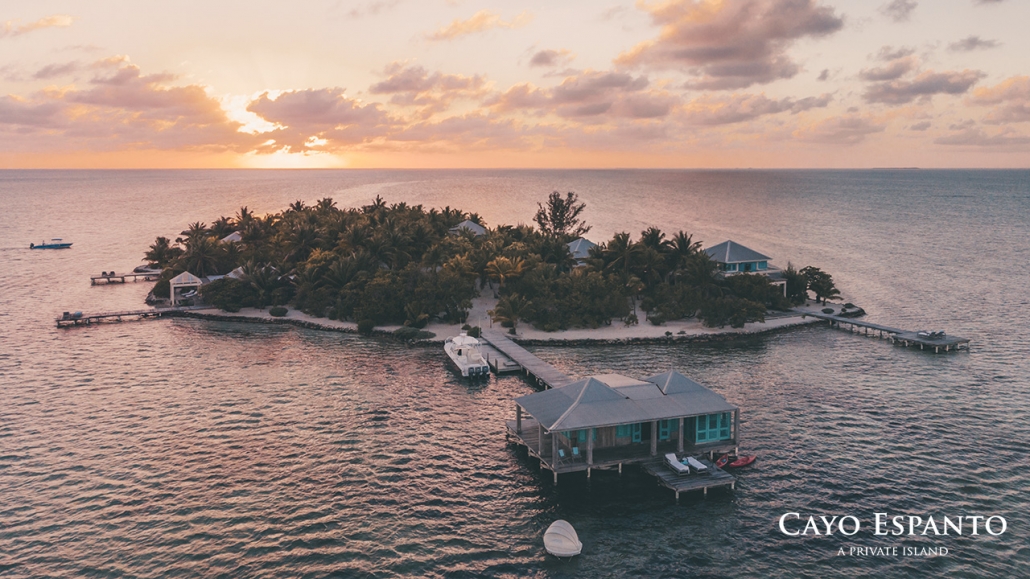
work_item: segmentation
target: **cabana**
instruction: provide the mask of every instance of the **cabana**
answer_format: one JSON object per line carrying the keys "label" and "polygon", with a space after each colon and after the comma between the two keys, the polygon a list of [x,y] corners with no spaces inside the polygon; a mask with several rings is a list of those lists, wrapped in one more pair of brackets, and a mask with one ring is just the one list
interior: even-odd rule
{"label": "cabana", "polygon": [[658,460],[659,453],[711,454],[735,451],[739,441],[739,409],[720,395],[674,370],[640,380],[616,374],[592,376],[567,385],[516,398],[516,420],[507,422],[508,434],[527,447],[531,455],[540,459],[541,466],[557,474],[586,470],[589,477],[592,468],[618,468],[620,472],[623,464],[637,464]]}
{"label": "cabana", "polygon": [[584,265],[589,255],[590,250],[598,245],[585,238],[581,237],[572,241],[567,244],[572,257],[576,262],[576,267]]}
{"label": "cabana", "polygon": [[750,273],[764,275],[769,278],[770,282],[780,287],[786,297],[786,281],[780,269],[769,264],[771,258],[761,253],[730,240],[724,242],[705,250],[712,260],[718,264],[720,271],[724,277],[741,273]]}
{"label": "cabana", "polygon": [[202,280],[188,272],[184,272],[170,280],[170,302],[172,306],[177,305],[182,299],[182,295],[184,288],[190,288],[199,289],[202,285]]}

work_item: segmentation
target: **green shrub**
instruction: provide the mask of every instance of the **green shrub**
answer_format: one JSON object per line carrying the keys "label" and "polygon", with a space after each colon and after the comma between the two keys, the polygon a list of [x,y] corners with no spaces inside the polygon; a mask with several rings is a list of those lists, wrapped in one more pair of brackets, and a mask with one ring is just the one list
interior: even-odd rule
{"label": "green shrub", "polygon": [[358,322],[357,327],[359,334],[367,336],[371,335],[374,329],[375,325],[374,321],[367,319],[363,319]]}
{"label": "green shrub", "polygon": [[278,306],[274,306],[269,309],[269,315],[276,317],[282,317],[287,315],[288,310],[286,307]]}
{"label": "green shrub", "polygon": [[404,326],[394,331],[393,334],[400,339],[407,341],[413,341],[430,339],[435,337],[435,333],[426,331],[410,326]]}
{"label": "green shrub", "polygon": [[254,305],[254,288],[238,280],[226,277],[207,284],[201,288],[200,293],[209,304],[228,312],[237,312],[243,307],[250,307]]}
{"label": "green shrub", "polygon": [[467,331],[469,336],[475,338],[479,338],[481,335],[481,328],[478,326],[472,326],[474,327],[469,327]]}

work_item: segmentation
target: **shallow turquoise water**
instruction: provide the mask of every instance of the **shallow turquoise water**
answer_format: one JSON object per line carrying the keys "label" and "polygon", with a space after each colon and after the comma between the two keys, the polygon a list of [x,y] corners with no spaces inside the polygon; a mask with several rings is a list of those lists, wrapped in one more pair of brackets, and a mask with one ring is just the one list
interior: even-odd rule
{"label": "shallow turquoise water", "polygon": [[[1029,262],[1030,171],[614,171],[192,171],[60,172],[0,171],[0,556],[0,577],[342,576],[820,577],[830,575],[1015,577],[1028,575],[1028,379],[1030,347],[1025,265]],[[537,354],[573,376],[612,371],[638,377],[676,367],[741,406],[744,447],[760,456],[731,492],[680,500],[637,471],[564,477],[557,489],[524,453],[505,443],[503,421],[514,413],[510,399],[532,389],[515,376],[473,386],[455,379],[437,349],[285,327],[175,319],[56,331],[51,320],[62,311],[137,308],[148,285],[89,287],[88,273],[131,269],[152,239],[248,205],[259,212],[279,210],[292,200],[332,196],[343,206],[374,198],[477,210],[492,224],[530,221],[536,203],[552,189],[576,190],[586,201],[597,242],[619,230],[686,229],[710,245],[730,238],[772,255],[776,264],[814,265],[833,272],[847,299],[865,307],[876,322],[915,329],[942,329],[974,339],[972,352],[936,356],[816,326],[718,344],[534,348]],[[868,526],[873,513],[1006,516],[1010,529],[1002,537],[784,537],[775,526],[780,514],[857,514]],[[555,517],[574,523],[585,545],[583,556],[569,563],[544,556],[540,536]],[[837,557],[838,547],[883,546],[947,546],[950,555],[933,559]],[[76,244],[68,251],[28,251],[28,242],[59,236]]]}

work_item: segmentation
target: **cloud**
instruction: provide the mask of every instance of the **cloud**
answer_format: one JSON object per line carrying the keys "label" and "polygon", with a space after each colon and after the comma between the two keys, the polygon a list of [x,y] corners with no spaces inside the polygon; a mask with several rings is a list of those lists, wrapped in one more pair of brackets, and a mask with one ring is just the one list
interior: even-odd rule
{"label": "cloud", "polygon": [[867,118],[853,115],[844,116],[828,118],[809,126],[798,129],[793,134],[798,140],[820,143],[840,145],[854,145],[864,140],[869,135],[885,131],[885,126],[876,123]]}
{"label": "cloud", "polygon": [[0,38],[20,36],[31,32],[47,28],[62,27],[69,27],[73,22],[73,17],[66,15],[52,15],[27,24],[20,24],[19,21],[6,21],[0,28]]}
{"label": "cloud", "polygon": [[340,149],[345,146],[368,142],[375,138],[383,136],[397,123],[376,103],[362,105],[358,100],[347,98],[345,89],[337,88],[299,90],[283,92],[274,97],[265,92],[249,104],[247,110],[278,126],[275,130],[261,134],[262,138],[270,141],[258,148],[258,152],[269,153],[278,151],[299,152]]}
{"label": "cloud", "polygon": [[790,98],[776,100],[770,99],[763,94],[736,94],[726,97],[704,96],[689,102],[684,106],[686,119],[689,124],[713,126],[737,123],[753,120],[762,116],[788,112],[795,114],[815,108],[825,108],[833,98],[830,94],[824,94],[818,97],[809,97],[797,100]]}
{"label": "cloud", "polygon": [[936,144],[956,146],[999,148],[1017,148],[1022,149],[1030,146],[1030,136],[1021,135],[1010,131],[1004,131],[992,135],[985,132],[981,129],[973,128],[968,128],[947,136],[938,138],[932,141]]}
{"label": "cloud", "polygon": [[932,123],[928,121],[924,121],[911,125],[908,129],[914,131],[925,131],[932,127]]}
{"label": "cloud", "polygon": [[897,79],[914,70],[918,67],[918,59],[911,55],[895,59],[883,66],[860,70],[859,76],[862,80],[871,81],[887,81]]}
{"label": "cloud", "polygon": [[651,16],[653,22],[663,28],[659,37],[642,43],[619,56],[616,62],[622,65],[638,65],[664,69],[684,70],[697,78],[687,84],[689,88],[710,89],[737,89],[795,76],[801,68],[786,54],[793,43],[801,38],[826,36],[842,29],[843,21],[832,8],[819,5],[816,0],[730,0],[697,2],[693,0],[674,0],[661,4],[640,4]]}
{"label": "cloud", "polygon": [[901,47],[896,49],[889,45],[887,46],[883,46],[873,58],[887,62],[902,58],[910,55],[915,54],[915,48],[909,47]]}
{"label": "cloud", "polygon": [[919,97],[927,97],[938,94],[961,94],[966,92],[977,82],[985,76],[984,72],[973,70],[938,72],[929,71],[923,72],[911,80],[897,80],[875,83],[869,86],[864,94],[865,100],[870,103],[899,104],[907,103]]}
{"label": "cloud", "polygon": [[548,49],[536,52],[531,58],[529,64],[532,67],[552,67],[563,66],[567,64],[571,61],[573,57],[571,52],[565,49],[559,50]]}
{"label": "cloud", "polygon": [[676,102],[675,97],[663,91],[649,91],[649,80],[643,76],[634,76],[628,73],[608,71],[586,71],[566,78],[557,86],[549,88],[539,88],[527,83],[516,85],[483,103],[497,112],[527,111],[540,115],[553,114],[567,118],[596,117],[602,115],[635,118],[653,118],[666,116]]}
{"label": "cloud", "polygon": [[989,124],[997,124],[1026,122],[1030,121],[1030,76],[1018,76],[1009,78],[994,86],[978,88],[973,94],[969,101],[973,104],[987,106],[996,105],[983,121]]}
{"label": "cloud", "polygon": [[531,14],[525,11],[509,21],[503,20],[499,14],[486,10],[481,10],[466,20],[455,19],[448,25],[441,28],[432,34],[426,37],[430,40],[437,41],[454,39],[466,35],[497,28],[513,29],[522,27],[529,23],[533,18]]}
{"label": "cloud", "polygon": [[399,4],[401,0],[374,0],[355,7],[348,11],[347,16],[352,19],[357,19],[369,16],[375,16],[383,12],[390,10]]}
{"label": "cloud", "polygon": [[1001,44],[995,40],[986,40],[982,39],[978,36],[973,35],[958,41],[950,44],[948,48],[952,51],[960,51],[967,52],[979,49],[986,49],[995,48]]}
{"label": "cloud", "polygon": [[914,0],[893,0],[880,8],[880,12],[889,18],[896,22],[901,22],[909,20],[911,14],[919,4]]}
{"label": "cloud", "polygon": [[135,65],[125,65],[113,72],[90,80],[86,88],[45,89],[27,98],[7,96],[0,99],[0,133],[6,133],[8,141],[12,132],[24,138],[23,143],[48,143],[47,150],[87,149],[92,150],[168,150],[245,151],[254,145],[253,136],[238,132],[240,124],[229,119],[218,101],[208,96],[200,85],[166,86],[175,76],[164,74],[142,76]]}
{"label": "cloud", "polygon": [[79,70],[81,65],[77,62],[70,62],[61,64],[52,64],[45,66],[34,73],[33,78],[40,80],[47,80],[58,77],[65,76]]}
{"label": "cloud", "polygon": [[467,76],[437,72],[430,73],[422,66],[406,66],[402,63],[393,63],[384,69],[387,78],[370,86],[369,93],[379,95],[391,95],[389,103],[401,106],[417,106],[422,107],[421,115],[425,118],[434,113],[447,110],[456,99],[479,99],[487,94],[485,78],[479,75]]}
{"label": "cloud", "polygon": [[821,81],[825,81],[829,79],[830,75],[830,70],[828,69],[823,69],[817,78],[817,80]]}

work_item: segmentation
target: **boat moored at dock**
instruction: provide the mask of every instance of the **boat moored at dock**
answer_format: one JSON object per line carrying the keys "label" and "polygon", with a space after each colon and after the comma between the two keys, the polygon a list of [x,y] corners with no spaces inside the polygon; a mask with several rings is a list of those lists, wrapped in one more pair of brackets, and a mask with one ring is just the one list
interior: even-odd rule
{"label": "boat moored at dock", "polygon": [[489,377],[490,369],[480,350],[480,340],[467,335],[464,331],[457,336],[447,338],[444,345],[444,349],[450,359],[455,365],[463,377],[477,378],[482,377]]}

